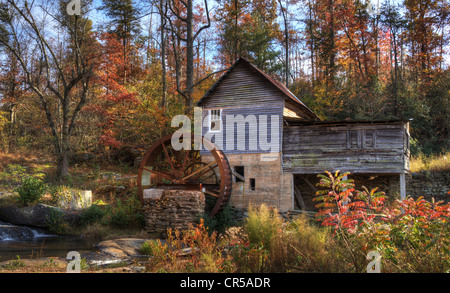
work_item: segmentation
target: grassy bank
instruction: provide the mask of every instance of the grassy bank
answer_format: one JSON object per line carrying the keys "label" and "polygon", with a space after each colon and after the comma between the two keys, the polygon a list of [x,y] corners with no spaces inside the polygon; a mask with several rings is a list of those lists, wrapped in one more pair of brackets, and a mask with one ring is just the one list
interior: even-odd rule
{"label": "grassy bank", "polygon": [[432,171],[450,171],[450,152],[443,153],[445,154],[427,156],[422,154],[414,156],[410,159],[410,168],[411,172]]}

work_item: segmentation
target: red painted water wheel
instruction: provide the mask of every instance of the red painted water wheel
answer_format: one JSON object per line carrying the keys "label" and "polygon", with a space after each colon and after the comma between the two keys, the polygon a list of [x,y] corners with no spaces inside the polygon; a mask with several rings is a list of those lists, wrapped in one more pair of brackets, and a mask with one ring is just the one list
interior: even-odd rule
{"label": "red painted water wheel", "polygon": [[165,136],[153,144],[147,151],[144,156],[139,168],[137,184],[138,184],[138,191],[141,201],[144,202],[144,190],[151,188],[167,189],[198,190],[203,191],[211,204],[207,205],[207,212],[211,217],[224,208],[230,199],[232,186],[232,171],[226,156],[210,141],[202,137],[192,134],[191,143],[196,139],[201,140],[206,149],[212,156],[213,160],[202,161],[199,151],[191,147],[191,150],[175,150],[172,146],[172,135]]}

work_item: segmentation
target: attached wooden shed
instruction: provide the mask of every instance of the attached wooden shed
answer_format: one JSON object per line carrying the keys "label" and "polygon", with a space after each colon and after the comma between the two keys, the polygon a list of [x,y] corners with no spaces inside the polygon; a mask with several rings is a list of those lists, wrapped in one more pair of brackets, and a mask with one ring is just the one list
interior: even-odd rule
{"label": "attached wooden shed", "polygon": [[366,173],[399,174],[409,172],[409,121],[365,121],[319,122],[295,121],[291,119],[283,129],[283,172],[298,174],[322,173],[324,169],[330,171],[343,170],[353,173]]}
{"label": "attached wooden shed", "polygon": [[[409,173],[409,121],[323,121],[281,83],[241,57],[211,88],[198,102],[197,106],[202,108],[202,135],[219,145],[226,155],[235,173],[230,204],[236,207],[247,208],[249,204],[258,204],[265,203],[281,210],[288,210],[305,207],[298,204],[295,183],[295,177],[306,178],[302,175],[323,173],[325,171],[348,171],[354,174],[378,174],[399,176],[401,197],[405,197],[405,173]],[[205,152],[201,152],[202,159],[206,164],[213,159]]]}

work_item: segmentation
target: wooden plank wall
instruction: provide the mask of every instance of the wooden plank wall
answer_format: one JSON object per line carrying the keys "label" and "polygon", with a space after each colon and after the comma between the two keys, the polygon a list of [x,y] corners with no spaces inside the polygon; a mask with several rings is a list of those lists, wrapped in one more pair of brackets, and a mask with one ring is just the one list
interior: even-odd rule
{"label": "wooden plank wall", "polygon": [[[282,103],[261,105],[249,107],[234,107],[222,108],[222,115],[223,123],[221,132],[214,132],[214,136],[211,137],[211,141],[216,142],[219,135],[223,140],[223,149],[225,154],[258,153],[280,152],[282,140],[282,121],[283,107]],[[261,136],[260,119],[264,114],[266,118],[266,123],[268,146],[271,146],[271,138],[278,140],[276,148],[260,147],[264,141],[260,141]],[[201,134],[209,138],[208,130],[209,131],[207,115],[209,109],[205,108],[202,113],[203,125]],[[256,127],[248,125],[250,123],[241,124],[235,123],[231,126],[227,119],[238,117],[239,115],[248,121],[256,121]],[[226,141],[229,134],[227,127],[233,127],[234,129],[234,145],[227,145]],[[272,135],[272,115],[277,122],[278,136]],[[244,149],[238,147],[238,142],[245,145]],[[202,151],[201,156],[210,152]],[[256,148],[252,148],[251,145],[256,146]]]}
{"label": "wooden plank wall", "polygon": [[257,73],[252,71],[249,67],[239,63],[220,84],[210,94],[201,105],[202,107],[209,108],[215,108],[234,107],[238,106],[242,107],[265,104],[278,104],[284,100],[285,95],[269,82],[263,78]]}
{"label": "wooden plank wall", "polygon": [[322,124],[312,125],[302,125],[285,127],[283,131],[283,171],[288,173],[307,174],[321,173],[325,171],[332,171],[341,170],[341,172],[348,171],[352,173],[373,173],[396,174],[409,172],[407,163],[409,150],[405,136],[407,134],[405,123],[375,124],[342,123],[335,125]]}

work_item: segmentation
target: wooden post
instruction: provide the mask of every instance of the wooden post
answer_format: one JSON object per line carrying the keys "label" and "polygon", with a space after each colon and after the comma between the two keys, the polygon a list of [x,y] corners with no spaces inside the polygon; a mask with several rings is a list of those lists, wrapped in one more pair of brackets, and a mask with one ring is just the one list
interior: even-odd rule
{"label": "wooden post", "polygon": [[[348,176],[344,176],[343,178],[342,176],[342,181],[348,180]],[[343,202],[345,206],[349,201],[350,200],[348,200],[347,200]],[[344,189],[344,190],[348,190],[346,189],[348,188]]]}
{"label": "wooden post", "polygon": [[401,200],[407,199],[406,198],[406,182],[405,173],[401,173],[400,176],[400,194]]}

